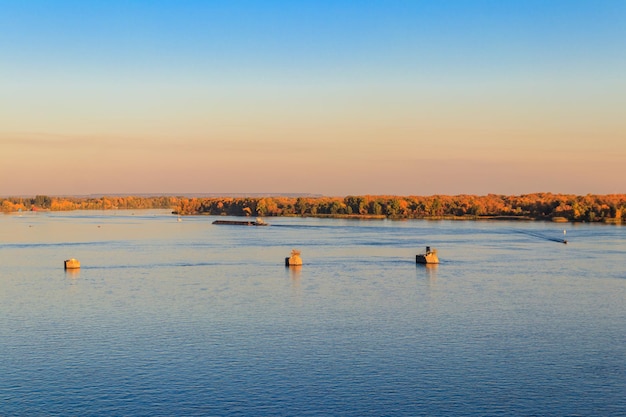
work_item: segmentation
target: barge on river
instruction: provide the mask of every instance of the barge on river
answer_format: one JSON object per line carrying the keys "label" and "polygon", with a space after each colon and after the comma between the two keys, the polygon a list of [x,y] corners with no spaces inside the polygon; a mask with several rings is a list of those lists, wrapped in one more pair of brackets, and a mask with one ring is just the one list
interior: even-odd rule
{"label": "barge on river", "polygon": [[211,224],[222,225],[232,225],[255,226],[268,226],[269,224],[265,222],[260,218],[255,218],[257,219],[253,221],[251,220],[242,221],[230,220],[216,220]]}

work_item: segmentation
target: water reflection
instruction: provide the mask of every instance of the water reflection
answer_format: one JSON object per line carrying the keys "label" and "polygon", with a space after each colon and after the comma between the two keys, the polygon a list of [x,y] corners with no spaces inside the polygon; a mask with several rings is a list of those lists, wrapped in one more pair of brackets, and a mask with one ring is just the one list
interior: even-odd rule
{"label": "water reflection", "polygon": [[422,276],[427,278],[430,285],[434,285],[437,280],[437,274],[438,264],[416,264],[418,275],[421,271]]}
{"label": "water reflection", "polygon": [[295,280],[299,279],[301,273],[302,267],[302,265],[293,265],[285,267],[289,270],[291,278]]}
{"label": "water reflection", "polygon": [[66,278],[67,277],[73,279],[79,278],[80,273],[80,269],[65,269]]}
{"label": "water reflection", "polygon": [[292,294],[292,298],[299,306],[301,303],[302,292],[301,285],[301,281],[300,279],[301,275],[302,265],[293,265],[291,266],[286,266],[285,269],[289,276],[290,277]]}

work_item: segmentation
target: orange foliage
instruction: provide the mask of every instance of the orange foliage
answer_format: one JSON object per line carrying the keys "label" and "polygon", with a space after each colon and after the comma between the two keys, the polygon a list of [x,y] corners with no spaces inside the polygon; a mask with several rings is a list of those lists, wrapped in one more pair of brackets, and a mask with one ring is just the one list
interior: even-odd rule
{"label": "orange foliage", "polygon": [[198,214],[248,216],[304,216],[418,218],[452,218],[473,219],[502,217],[540,219],[564,218],[570,221],[598,221],[617,222],[626,221],[626,195],[622,194],[577,196],[573,195],[545,193],[536,193],[514,196],[490,194],[485,196],[466,195],[400,196],[374,196],[370,195],[339,197],[287,197],[283,196],[254,198],[246,197],[239,198],[225,197],[213,198],[108,196],[96,198],[83,198],[36,196],[32,198],[0,198],[0,211],[11,212],[21,210],[42,209],[58,211],[81,210],[141,209],[162,208],[172,209],[181,215]]}

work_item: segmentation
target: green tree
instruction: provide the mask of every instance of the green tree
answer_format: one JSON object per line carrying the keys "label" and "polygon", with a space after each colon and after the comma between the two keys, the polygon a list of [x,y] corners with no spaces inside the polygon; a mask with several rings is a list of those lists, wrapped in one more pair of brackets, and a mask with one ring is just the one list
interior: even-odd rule
{"label": "green tree", "polygon": [[51,199],[49,196],[43,195],[37,195],[34,200],[34,205],[38,207],[45,208],[50,208],[51,204]]}

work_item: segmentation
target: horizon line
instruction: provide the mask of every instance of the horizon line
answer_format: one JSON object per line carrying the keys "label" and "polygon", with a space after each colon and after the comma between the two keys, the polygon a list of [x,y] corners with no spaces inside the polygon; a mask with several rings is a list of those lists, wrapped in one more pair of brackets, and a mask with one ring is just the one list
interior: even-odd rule
{"label": "horizon line", "polygon": [[316,193],[288,192],[281,192],[277,193],[267,192],[203,192],[181,193],[101,193],[79,194],[44,194],[40,193],[32,194],[8,195],[0,195],[0,198],[30,198],[40,196],[44,196],[58,198],[92,198],[115,197],[143,197],[147,198],[160,197],[179,197],[202,198],[211,198],[228,197],[232,198],[259,197],[300,197],[319,198],[328,197],[333,198],[355,196],[396,196],[400,197],[423,196],[487,196],[491,195],[508,196],[518,196],[540,194],[565,195],[576,196],[597,196],[626,195],[626,192],[620,193],[603,193],[599,194],[593,193],[578,194],[574,193],[565,193],[549,191],[536,191],[531,192],[512,194],[494,193],[476,194],[468,193],[446,194],[430,194],[426,195],[414,194],[356,194],[328,195]]}

